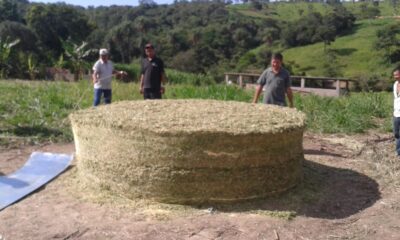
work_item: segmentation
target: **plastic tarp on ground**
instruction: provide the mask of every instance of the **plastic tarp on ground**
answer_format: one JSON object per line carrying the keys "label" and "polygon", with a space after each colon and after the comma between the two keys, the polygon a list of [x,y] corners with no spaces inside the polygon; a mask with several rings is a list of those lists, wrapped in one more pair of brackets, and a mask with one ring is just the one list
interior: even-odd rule
{"label": "plastic tarp on ground", "polygon": [[23,167],[12,174],[5,176],[0,176],[0,211],[15,202],[24,197],[48,182],[65,170],[73,159],[73,155],[33,152],[29,159]]}

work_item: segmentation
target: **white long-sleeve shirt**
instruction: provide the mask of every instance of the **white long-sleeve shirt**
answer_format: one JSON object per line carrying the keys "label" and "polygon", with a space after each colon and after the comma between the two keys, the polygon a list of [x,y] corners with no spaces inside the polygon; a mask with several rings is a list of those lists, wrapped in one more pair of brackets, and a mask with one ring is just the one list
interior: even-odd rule
{"label": "white long-sleeve shirt", "polygon": [[398,81],[395,81],[394,85],[393,86],[394,102],[393,107],[394,105],[394,109],[393,116],[396,117],[400,117],[400,92],[397,91]]}

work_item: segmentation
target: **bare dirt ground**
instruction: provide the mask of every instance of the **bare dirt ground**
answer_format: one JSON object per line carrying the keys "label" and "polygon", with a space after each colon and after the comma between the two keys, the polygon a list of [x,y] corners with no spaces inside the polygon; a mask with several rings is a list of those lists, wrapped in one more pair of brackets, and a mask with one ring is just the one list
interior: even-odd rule
{"label": "bare dirt ground", "polygon": [[[372,133],[354,136],[340,135],[318,135],[306,133],[304,137],[304,182],[284,195],[255,201],[230,205],[209,205],[184,207],[171,205],[163,205],[135,202],[120,198],[110,200],[90,196],[80,188],[76,176],[75,162],[60,176],[37,191],[0,212],[0,240],[31,239],[188,239],[194,240],[205,239],[271,239],[275,240],[288,239],[375,239],[400,239],[400,159],[396,158],[393,152],[394,143],[389,134]],[[36,146],[21,146],[17,148],[0,149],[0,174],[6,175],[20,168],[34,151],[42,151],[70,154],[74,152],[73,144],[47,144]]]}

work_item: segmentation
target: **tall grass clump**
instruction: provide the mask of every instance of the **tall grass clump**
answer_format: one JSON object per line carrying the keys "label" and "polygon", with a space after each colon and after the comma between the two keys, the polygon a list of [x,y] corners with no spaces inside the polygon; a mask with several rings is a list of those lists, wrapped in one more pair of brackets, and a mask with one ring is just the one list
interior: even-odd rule
{"label": "tall grass clump", "polygon": [[235,86],[215,84],[206,86],[198,87],[191,85],[178,85],[172,86],[167,90],[165,98],[176,99],[203,99],[226,100],[237,101],[250,102],[252,98],[252,92],[245,91],[242,89]]}
{"label": "tall grass clump", "polygon": [[140,66],[137,64],[121,64],[115,63],[114,66],[116,70],[121,71],[121,70],[126,72],[127,74],[126,78],[123,79],[123,81],[127,82],[138,81],[140,76]]}
{"label": "tall grass clump", "polygon": [[181,84],[197,86],[203,86],[213,84],[217,81],[213,78],[209,75],[200,74],[188,73],[183,72],[171,69],[166,69],[166,74],[168,78],[170,84]]}
{"label": "tall grass clump", "polygon": [[339,98],[323,97],[312,95],[299,96],[295,98],[296,102],[295,104],[298,109],[306,113],[307,117],[307,123],[308,129],[315,132],[332,133],[362,133],[371,128],[375,128],[380,127],[382,120],[384,121],[384,127],[386,131],[388,127],[388,122],[391,118],[392,109],[391,94],[384,92],[380,93],[354,93],[349,96]]}

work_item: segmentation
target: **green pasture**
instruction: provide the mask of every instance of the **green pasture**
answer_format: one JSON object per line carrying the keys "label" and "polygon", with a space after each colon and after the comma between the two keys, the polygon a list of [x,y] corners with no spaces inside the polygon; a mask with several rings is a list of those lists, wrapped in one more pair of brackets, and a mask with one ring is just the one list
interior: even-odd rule
{"label": "green pasture", "polygon": [[[38,143],[47,141],[58,142],[68,142],[73,140],[68,117],[69,113],[81,109],[90,108],[93,100],[93,91],[91,83],[86,80],[74,83],[62,82],[3,80],[0,84],[0,134],[0,145],[7,145],[15,139],[23,139],[32,143]],[[335,98],[327,98],[310,95],[295,95],[295,106],[307,114],[307,131],[325,133],[361,133],[371,129],[378,129],[382,131],[390,131],[391,125],[392,97],[390,93],[383,92],[379,93],[353,93],[347,97]],[[206,86],[198,86],[178,84],[168,84],[164,98],[171,99],[197,98],[251,102],[253,91],[244,90],[236,87],[217,84],[213,84]],[[135,83],[125,83],[113,81],[113,101],[132,100],[143,99],[139,92],[139,85]]]}
{"label": "green pasture", "polygon": [[324,66],[327,62],[326,55],[326,49],[334,51],[337,58],[336,68],[339,68],[342,76],[351,78],[359,76],[368,72],[372,74],[376,74],[387,77],[391,75],[392,66],[384,63],[380,52],[374,50],[373,43],[376,38],[376,31],[383,26],[394,22],[394,19],[376,19],[368,20],[358,21],[353,33],[345,36],[339,37],[331,44],[325,48],[324,44],[320,43],[287,49],[283,53],[285,57],[285,62],[290,63],[295,73],[304,73],[308,76],[324,76],[323,72]]}

